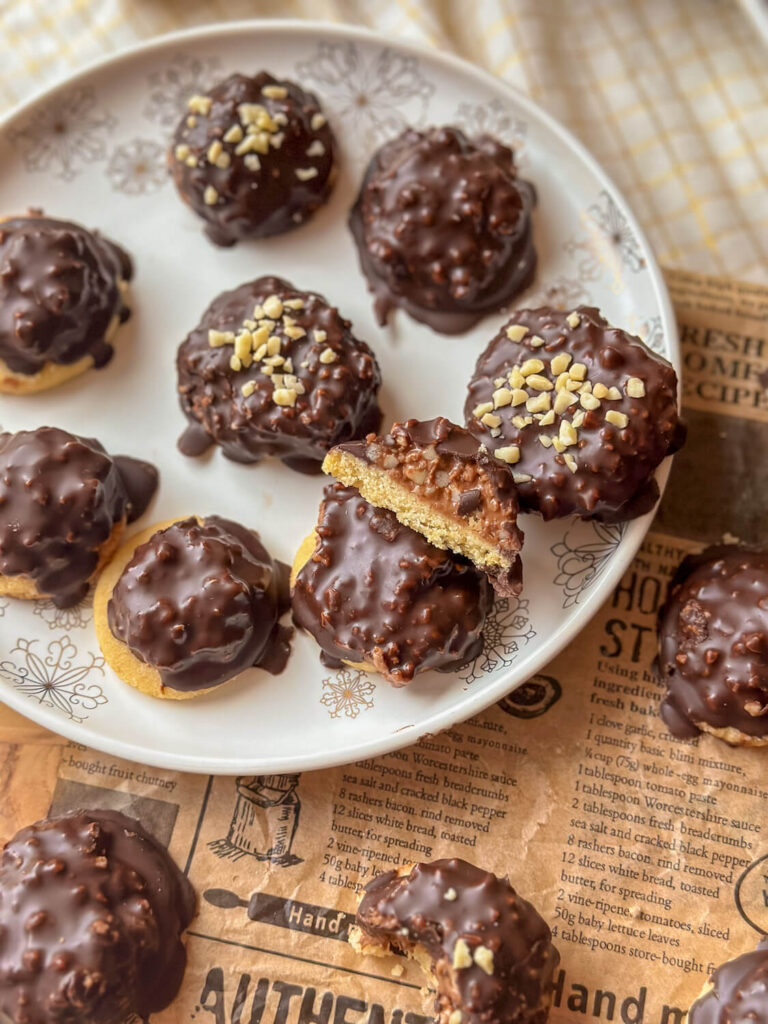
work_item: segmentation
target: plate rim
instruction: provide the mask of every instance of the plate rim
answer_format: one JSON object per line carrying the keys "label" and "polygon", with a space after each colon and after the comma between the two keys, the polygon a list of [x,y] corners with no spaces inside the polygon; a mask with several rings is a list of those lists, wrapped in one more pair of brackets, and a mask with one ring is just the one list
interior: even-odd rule
{"label": "plate rim", "polygon": [[[97,728],[68,720],[60,720],[52,708],[34,704],[10,687],[0,689],[0,701],[61,737],[101,752],[165,770],[229,776],[250,773],[282,774],[333,768],[367,758],[381,757],[415,743],[426,736],[440,733],[482,712],[519,687],[548,664],[587,627],[631,563],[651,527],[650,513],[645,526],[623,540],[623,557],[612,561],[587,594],[580,614],[554,631],[544,648],[522,657],[492,684],[467,690],[452,708],[435,713],[377,739],[336,747],[322,756],[315,753],[286,755],[279,758],[212,758],[149,749],[121,739],[107,739],[103,744]],[[389,38],[367,27],[314,19],[281,18],[271,19],[255,18],[211,23],[175,31],[129,45],[42,86],[0,118],[0,139],[14,122],[59,91],[133,59],[187,43],[257,32],[282,35],[314,32],[344,40],[377,44],[473,77],[491,91],[506,92],[521,111],[542,124],[579,159],[618,204],[646,257],[651,287],[661,318],[661,326],[668,343],[670,361],[681,380],[681,352],[678,330],[669,292],[652,246],[626,198],[594,156],[570,130],[517,87],[466,59],[407,39]],[[655,474],[662,499],[673,459],[668,455]],[[519,673],[521,666],[526,673],[510,687],[504,682],[510,673]],[[643,523],[643,519],[630,521],[629,527]],[[678,407],[682,397],[678,387]]]}

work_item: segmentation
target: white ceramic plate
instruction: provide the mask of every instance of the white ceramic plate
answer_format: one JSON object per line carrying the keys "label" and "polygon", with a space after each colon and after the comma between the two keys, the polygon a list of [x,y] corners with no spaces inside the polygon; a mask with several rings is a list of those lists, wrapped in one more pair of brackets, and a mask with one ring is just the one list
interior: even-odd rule
{"label": "white ceramic plate", "polygon": [[[10,431],[49,424],[99,438],[109,451],[147,457],[161,469],[161,490],[143,525],[188,513],[226,515],[258,529],[272,554],[288,562],[313,525],[324,480],[295,474],[277,462],[249,467],[226,461],[217,450],[201,461],[184,459],[174,445],[184,423],[175,398],[174,358],[177,346],[216,293],[268,272],[325,294],[353,323],[356,334],[373,345],[382,369],[385,424],[413,415],[461,417],[465,388],[477,357],[505,317],[500,312],[461,338],[442,337],[398,314],[388,330],[378,329],[345,220],[363,169],[374,148],[408,124],[455,123],[474,133],[485,130],[514,145],[522,172],[539,190],[534,233],[540,260],[537,279],[518,305],[595,303],[612,322],[638,333],[656,350],[678,363],[678,345],[669,298],[647,242],[620,194],[585,150],[534,104],[495,78],[454,58],[389,42],[357,29],[295,22],[245,22],[175,34],[113,57],[57,85],[17,110],[0,128],[0,212],[13,215],[31,206],[96,227],[126,246],[135,257],[134,316],[121,335],[110,366],[38,397],[0,398],[0,423]],[[616,584],[647,530],[650,516],[619,528],[561,520],[547,525],[526,515],[522,598],[498,601],[486,628],[486,650],[473,664],[453,675],[428,673],[403,690],[355,670],[330,671],[321,665],[313,639],[297,635],[289,668],[277,678],[252,669],[214,694],[183,702],[153,700],[120,682],[105,666],[94,635],[90,603],[61,612],[49,602],[0,602],[0,699],[52,730],[100,750],[157,766],[214,773],[299,771],[380,755],[473,715],[532,677],[579,632]],[[342,145],[343,170],[330,203],[308,225],[286,236],[220,251],[205,240],[199,222],[176,195],[164,169],[164,148],[188,97],[235,70],[254,72],[263,68],[294,78],[318,94]],[[551,682],[527,697],[553,701]]]}

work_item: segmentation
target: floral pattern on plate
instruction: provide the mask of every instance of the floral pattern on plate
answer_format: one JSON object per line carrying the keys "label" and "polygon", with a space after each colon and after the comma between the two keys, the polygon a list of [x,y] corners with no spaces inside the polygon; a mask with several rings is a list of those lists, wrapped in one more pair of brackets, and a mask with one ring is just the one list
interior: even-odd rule
{"label": "floral pattern on plate", "polygon": [[527,129],[526,123],[513,112],[509,106],[497,98],[492,98],[487,103],[475,104],[461,102],[457,107],[453,122],[471,136],[490,135],[513,149],[516,164],[520,164],[524,157]]}
{"label": "floral pattern on plate", "polygon": [[20,638],[9,652],[9,656],[0,662],[0,676],[32,700],[60,712],[73,722],[82,723],[89,717],[89,713],[109,701],[101,686],[91,681],[92,676],[104,677],[104,659],[88,651],[80,655],[76,645],[65,635],[43,646],[39,640]]}
{"label": "floral pattern on plate", "polygon": [[185,111],[190,97],[196,94],[205,92],[219,75],[220,62],[217,57],[204,59],[186,54],[176,54],[168,65],[159,70],[153,71],[148,77],[149,97],[143,111],[144,116],[165,128],[173,127]]}
{"label": "floral pattern on plate", "polygon": [[[551,550],[557,561],[557,573],[552,582],[563,591],[563,608],[569,608],[577,604],[585,593],[603,573],[626,533],[626,523],[608,524],[598,522],[587,524],[577,522],[571,525],[561,540],[552,546]],[[581,538],[584,526],[592,530],[592,537],[585,540]]]}
{"label": "floral pattern on plate", "polygon": [[370,709],[375,705],[372,697],[376,688],[375,684],[365,672],[345,666],[337,671],[334,676],[323,679],[321,684],[323,692],[319,702],[327,708],[329,717],[333,719],[343,715],[349,718],[356,718],[364,710]]}
{"label": "floral pattern on plate", "polygon": [[[296,70],[299,81],[317,88],[321,104],[333,115],[348,137],[361,137],[369,148],[396,135],[408,125],[418,127],[423,124],[434,87],[424,76],[417,58],[386,48],[373,55],[364,55],[353,42],[321,42],[312,57],[297,63]],[[352,157],[360,159],[365,155],[358,144]]]}
{"label": "floral pattern on plate", "polygon": [[33,614],[41,618],[48,626],[49,630],[59,629],[69,633],[72,629],[84,629],[91,623],[93,616],[93,596],[91,592],[80,602],[72,607],[60,608],[50,599],[37,600],[33,602]]}
{"label": "floral pattern on plate", "polygon": [[482,676],[512,664],[521,650],[536,636],[536,632],[532,627],[529,620],[529,601],[525,598],[496,598],[483,628],[483,650],[475,659],[457,673],[465,684],[465,689]]}
{"label": "floral pattern on plate", "polygon": [[155,140],[135,138],[120,145],[113,150],[106,167],[106,173],[115,190],[129,196],[140,195],[157,190],[168,181],[165,147]]}
{"label": "floral pattern on plate", "polygon": [[47,106],[42,106],[20,126],[12,128],[7,135],[10,141],[20,149],[25,167],[29,172],[48,173],[65,181],[73,181],[88,164],[104,160],[108,151],[108,140],[117,123],[117,119],[101,108],[91,87],[79,87],[62,94],[58,101]]}

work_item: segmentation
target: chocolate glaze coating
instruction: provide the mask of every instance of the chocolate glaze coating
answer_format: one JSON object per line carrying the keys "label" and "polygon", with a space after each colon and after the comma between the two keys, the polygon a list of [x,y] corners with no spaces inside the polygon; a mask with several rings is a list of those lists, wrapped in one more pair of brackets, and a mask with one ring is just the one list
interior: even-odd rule
{"label": "chocolate glaze coating", "polygon": [[103,337],[113,316],[124,322],[130,315],[117,284],[118,280],[128,281],[132,276],[132,262],[126,252],[114,243],[76,224],[36,215],[0,221],[0,357],[13,372],[28,375],[36,375],[48,362],[67,366],[90,354],[96,367],[101,367],[111,359],[113,348]]}
{"label": "chocolate glaze coating", "polygon": [[[178,383],[181,405],[191,425],[179,443],[183,453],[197,456],[215,441],[228,458],[241,462],[257,462],[268,455],[278,457],[291,467],[306,472],[319,472],[323,457],[333,445],[376,429],[382,416],[376,401],[382,377],[370,347],[355,338],[346,319],[319,294],[299,291],[280,277],[263,277],[218,296],[207,309],[201,321],[179,348],[177,359]],[[281,340],[280,354],[292,360],[292,371],[304,390],[293,406],[276,405],[274,379],[264,373],[263,359],[235,372],[231,367],[232,345],[210,346],[209,330],[237,332],[245,320],[253,317],[254,308],[274,294],[283,302],[303,302],[302,309],[285,307],[281,318],[271,324],[270,332]],[[242,386],[253,382],[253,394],[243,395]],[[327,349],[334,355],[332,362],[322,362]],[[303,335],[292,339],[286,330]],[[286,314],[294,324],[285,327]]]}
{"label": "chocolate glaze coating", "polygon": [[[367,887],[357,913],[357,923],[365,935],[396,948],[423,946],[434,962],[439,987],[435,1006],[442,1019],[452,1007],[461,1009],[464,1024],[545,1024],[548,1017],[553,975],[560,958],[552,944],[550,929],[533,906],[517,894],[508,881],[458,858],[417,864],[406,877],[392,871],[375,878]],[[459,940],[466,944],[471,957],[481,945],[492,952],[492,971],[489,975],[477,962],[454,970],[452,966]],[[450,976],[455,976],[455,990]]]}
{"label": "chocolate glaze coating", "polygon": [[768,940],[763,940],[754,952],[744,954],[725,963],[714,972],[711,979],[713,987],[691,1006],[688,1016],[688,1024],[768,1024]]}
{"label": "chocolate glaze coating", "polygon": [[50,427],[15,433],[0,433],[0,576],[29,575],[42,594],[50,594],[56,606],[67,607],[80,601],[88,591],[89,579],[98,565],[101,548],[118,522],[130,522],[142,515],[157,488],[158,472],[151,464],[125,457],[110,457],[99,442]]}
{"label": "chocolate glaze coating", "polygon": [[[309,218],[328,198],[335,176],[335,140],[316,97],[293,82],[261,72],[252,77],[235,73],[209,90],[210,108],[207,114],[192,109],[185,114],[176,129],[167,160],[180,195],[206,223],[205,232],[214,243],[225,247],[245,238],[260,238],[294,229]],[[255,147],[245,151],[249,121],[256,113],[242,104],[261,107],[261,125],[251,123]],[[220,143],[223,156],[211,160]],[[264,95],[264,88],[275,95]]]}
{"label": "chocolate glaze coating", "polygon": [[[546,520],[571,515],[607,522],[626,521],[648,512],[659,498],[654,472],[663,459],[682,445],[685,434],[677,412],[677,378],[673,366],[646,347],[640,339],[610,325],[595,308],[580,306],[571,315],[548,307],[515,312],[479,358],[470,384],[464,410],[468,428],[492,451],[518,446],[520,459],[514,464],[521,509],[539,512]],[[553,406],[558,393],[552,388],[560,374],[553,372],[550,360],[563,354],[570,356],[572,365],[585,367],[585,381],[592,387],[618,388],[620,395],[600,399],[597,409],[587,409],[582,403],[589,398],[575,393],[576,402],[563,413],[555,413],[552,424],[541,426],[535,417],[548,415],[546,411],[532,415],[525,404],[508,404],[491,412],[502,421],[496,429],[486,424],[474,413],[486,403],[493,403],[498,384],[515,367],[535,358],[545,365],[536,376],[547,378],[549,391],[527,389],[532,399],[547,394]],[[562,421],[572,422],[576,411],[583,415],[577,443],[560,452],[539,442],[539,434],[558,439]],[[635,399],[626,391],[631,379],[641,380],[645,394]],[[511,340],[506,331],[518,326],[527,330],[521,341]],[[512,418],[528,415],[533,419],[529,425],[516,426]],[[628,418],[624,427],[608,421],[614,413]],[[568,466],[569,458],[575,459],[575,473]],[[579,319],[575,327],[568,322],[568,316]]]}
{"label": "chocolate glaze coating", "polygon": [[[499,548],[510,561],[508,568],[479,566],[489,577],[497,592],[512,596],[520,592],[522,581],[522,564],[518,553],[522,547],[523,535],[517,524],[518,505],[516,488],[511,468],[493,457],[469,431],[442,416],[426,421],[411,419],[394,425],[386,436],[368,435],[365,440],[347,442],[339,446],[341,450],[372,465],[380,465],[391,454],[407,469],[409,460],[415,469],[426,473],[426,478],[421,485],[411,476],[406,481],[414,494],[454,515],[469,520],[481,507],[484,520],[478,528],[487,536],[493,536]],[[425,462],[426,455],[433,450],[435,458]]]}
{"label": "chocolate glaze coating", "polygon": [[518,178],[512,150],[487,135],[471,141],[456,127],[435,127],[422,132],[409,128],[374,154],[348,221],[357,245],[361,267],[375,298],[375,310],[380,324],[385,324],[391,310],[398,306],[437,331],[448,334],[465,332],[486,314],[499,309],[531,283],[537,262],[531,232],[531,211],[536,199],[534,187]]}
{"label": "chocolate glaze coating", "polygon": [[220,516],[208,516],[200,522],[191,517],[158,532],[137,548],[116,584],[108,605],[108,622],[113,635],[125,643],[137,658],[158,670],[164,685],[177,690],[192,691],[216,686],[255,665],[277,675],[285,666],[290,650],[288,642],[291,632],[277,622],[288,606],[287,568],[272,559],[254,532]]}
{"label": "chocolate glaze coating", "polygon": [[0,1010],[15,1024],[119,1024],[135,1013],[144,1019],[167,1006],[179,990],[187,958],[179,936],[195,915],[195,897],[191,886],[170,858],[166,850],[135,821],[114,810],[83,811],[39,822],[20,830],[4,847],[0,871]]}
{"label": "chocolate glaze coating", "polygon": [[658,672],[669,689],[661,708],[662,717],[672,733],[684,739],[698,735],[698,723],[720,729],[731,727],[750,737],[768,737],[768,551],[751,550],[732,545],[718,545],[684,559],[671,581],[665,605],[660,610]]}
{"label": "chocolate glaze coating", "polygon": [[481,648],[483,624],[492,599],[488,580],[464,559],[430,545],[421,535],[400,524],[392,512],[373,507],[361,497],[357,489],[336,483],[326,486],[316,529],[318,538],[315,552],[297,574],[292,595],[294,622],[314,636],[324,653],[326,664],[337,666],[343,661],[370,663],[397,687],[408,684],[417,672],[429,669],[454,670],[475,657]]}

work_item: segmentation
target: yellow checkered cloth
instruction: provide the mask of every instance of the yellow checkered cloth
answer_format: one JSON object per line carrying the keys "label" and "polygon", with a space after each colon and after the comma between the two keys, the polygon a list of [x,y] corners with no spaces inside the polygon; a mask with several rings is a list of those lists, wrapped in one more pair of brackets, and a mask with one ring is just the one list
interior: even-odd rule
{"label": "yellow checkered cloth", "polygon": [[4,46],[0,74],[0,109],[8,109],[34,91],[90,61],[138,41],[179,28],[223,20],[254,17],[308,17],[365,24],[392,39],[408,38],[460,54],[521,88],[579,136],[622,189],[645,228],[663,265],[768,283],[768,50],[735,0],[319,0],[0,0],[0,29]]}

